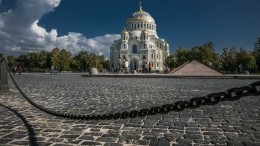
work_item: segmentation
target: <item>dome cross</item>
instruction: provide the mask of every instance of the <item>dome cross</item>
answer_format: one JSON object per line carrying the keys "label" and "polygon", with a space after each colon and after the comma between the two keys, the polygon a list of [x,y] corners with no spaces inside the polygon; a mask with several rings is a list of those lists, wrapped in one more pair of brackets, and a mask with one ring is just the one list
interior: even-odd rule
{"label": "dome cross", "polygon": [[143,11],[142,8],[142,1],[140,1],[139,4],[139,10],[140,12]]}

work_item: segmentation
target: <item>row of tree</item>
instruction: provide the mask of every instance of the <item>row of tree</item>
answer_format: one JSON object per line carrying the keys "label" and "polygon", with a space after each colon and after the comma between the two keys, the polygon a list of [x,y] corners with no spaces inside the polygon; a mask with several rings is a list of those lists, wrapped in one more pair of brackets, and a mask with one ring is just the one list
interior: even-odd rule
{"label": "row of tree", "polygon": [[[238,49],[234,48],[224,48],[222,53],[215,53],[213,42],[206,43],[206,44],[188,49],[181,48],[177,50],[174,54],[170,55],[165,61],[165,65],[172,69],[176,68],[188,61],[196,60],[209,65],[216,69],[228,72],[233,73],[241,72],[246,70],[252,72],[260,72],[260,36],[255,43],[255,47],[252,52],[242,48]],[[55,48],[50,52],[44,51],[38,52],[30,52],[26,54],[23,54],[17,57],[13,56],[7,56],[8,64],[10,68],[18,66],[22,66],[24,70],[38,72],[38,71],[45,72],[50,70],[51,66],[55,66],[61,71],[67,71],[84,72],[88,71],[92,67],[96,67],[100,71],[104,69],[109,70],[109,60],[106,60],[104,56],[98,56],[93,53],[89,54],[88,52],[84,51],[79,52],[76,56],[72,56],[72,54],[64,49]]]}
{"label": "row of tree", "polygon": [[196,60],[208,65],[209,65],[216,69],[231,73],[240,73],[246,70],[252,72],[260,72],[260,39],[259,37],[255,43],[255,48],[251,51],[247,51],[246,49],[240,48],[239,50],[233,47],[234,48],[227,49],[229,48],[224,48],[222,53],[216,53],[214,49],[214,46],[212,42],[207,43],[201,46],[190,48],[192,49],[186,49],[182,48],[178,49],[175,53],[169,56],[165,61],[166,66],[167,66],[172,69],[176,68],[184,63],[188,61]]}
{"label": "row of tree", "polygon": [[7,56],[8,64],[9,68],[13,68],[18,66],[22,66],[23,70],[27,71],[40,72],[46,72],[50,71],[51,66],[55,66],[57,68],[61,71],[67,71],[84,72],[88,71],[91,67],[96,67],[98,70],[107,69],[109,68],[109,61],[105,59],[104,55],[100,56],[99,56],[93,53],[89,54],[88,52],[84,51],[79,52],[79,54],[73,57],[71,53],[64,49],[55,48],[50,52],[44,51],[38,52],[40,53],[34,52],[30,52],[26,54],[23,54],[17,57],[13,56]]}

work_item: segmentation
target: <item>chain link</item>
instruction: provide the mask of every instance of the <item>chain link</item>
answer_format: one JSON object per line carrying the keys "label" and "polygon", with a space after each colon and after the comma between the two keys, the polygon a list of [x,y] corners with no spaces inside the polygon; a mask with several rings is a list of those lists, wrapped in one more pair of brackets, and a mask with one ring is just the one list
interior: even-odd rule
{"label": "chain link", "polygon": [[6,62],[5,59],[1,59],[0,62],[4,61],[12,81],[18,90],[25,99],[31,104],[35,107],[46,113],[59,117],[82,120],[112,120],[112,119],[116,120],[121,118],[122,119],[130,118],[143,117],[148,115],[165,114],[166,114],[172,111],[178,112],[182,111],[187,108],[193,109],[198,108],[202,105],[213,105],[217,104],[221,101],[234,101],[246,96],[259,96],[260,94],[260,81],[255,82],[247,86],[242,87],[238,88],[232,88],[224,92],[214,93],[201,97],[196,97],[192,98],[188,101],[178,101],[173,104],[165,104],[161,106],[156,107],[152,107],[148,109],[147,108],[139,110],[125,111],[121,113],[120,112],[112,114],[94,115],[82,115],[66,113],[63,113],[46,108],[41,106],[34,102],[28,97],[25,94],[20,88],[14,79]]}

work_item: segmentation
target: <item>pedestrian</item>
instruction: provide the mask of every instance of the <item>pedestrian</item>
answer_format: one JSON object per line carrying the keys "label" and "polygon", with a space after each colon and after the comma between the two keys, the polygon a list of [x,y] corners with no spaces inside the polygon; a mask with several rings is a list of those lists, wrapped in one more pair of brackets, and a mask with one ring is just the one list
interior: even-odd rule
{"label": "pedestrian", "polygon": [[50,74],[54,74],[54,65],[52,65],[51,68]]}
{"label": "pedestrian", "polygon": [[118,73],[122,72],[121,71],[121,66],[122,64],[121,59],[119,59],[118,64]]}
{"label": "pedestrian", "polygon": [[14,65],[12,68],[13,75],[17,74],[16,73],[16,67]]}
{"label": "pedestrian", "polygon": [[21,75],[22,71],[22,69],[21,65],[18,65],[17,69],[18,75]]}
{"label": "pedestrian", "polygon": [[152,65],[150,61],[148,66],[149,70],[149,73],[151,73],[151,71]]}
{"label": "pedestrian", "polygon": [[145,73],[148,73],[147,63],[144,65],[145,69],[144,67]]}
{"label": "pedestrian", "polygon": [[125,66],[124,64],[125,68],[125,73],[129,73],[128,69],[129,65],[127,58],[125,61]]}
{"label": "pedestrian", "polygon": [[58,70],[57,66],[54,66],[54,75],[57,75]]}

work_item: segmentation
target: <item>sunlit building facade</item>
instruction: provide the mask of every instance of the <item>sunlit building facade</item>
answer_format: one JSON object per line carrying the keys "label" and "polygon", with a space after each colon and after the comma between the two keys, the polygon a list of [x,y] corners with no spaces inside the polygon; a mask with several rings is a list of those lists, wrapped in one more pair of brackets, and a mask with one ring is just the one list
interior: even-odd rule
{"label": "sunlit building facade", "polygon": [[159,38],[156,31],[157,27],[155,21],[152,16],[148,13],[142,10],[142,6],[140,2],[140,7],[138,11],[134,13],[129,17],[123,30],[121,34],[121,38],[113,43],[110,48],[110,66],[111,70],[116,70],[119,68],[120,62],[123,66],[125,61],[129,61],[129,69],[134,71],[140,72],[146,67],[147,67],[150,62],[151,66],[151,70],[157,70],[162,71],[165,69],[164,60],[169,56],[170,52],[169,44],[163,39]]}

